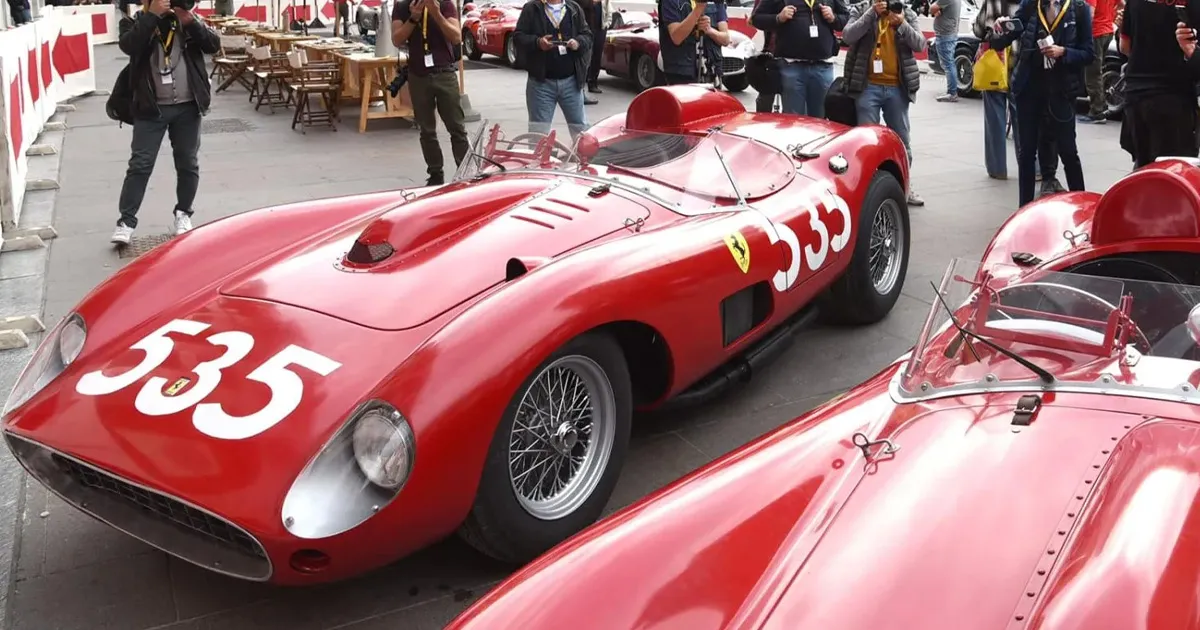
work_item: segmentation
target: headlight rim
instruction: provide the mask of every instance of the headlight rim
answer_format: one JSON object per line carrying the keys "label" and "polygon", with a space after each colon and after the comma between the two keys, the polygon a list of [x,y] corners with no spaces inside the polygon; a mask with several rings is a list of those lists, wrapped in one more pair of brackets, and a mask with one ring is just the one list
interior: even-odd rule
{"label": "headlight rim", "polygon": [[[392,406],[374,405],[363,410],[354,420],[354,425],[351,431],[351,447],[355,462],[367,480],[385,490],[398,493],[408,481],[415,466],[415,436],[410,425],[402,414]],[[398,481],[393,484],[383,483],[375,478],[363,463],[362,458],[359,453],[357,438],[364,422],[371,417],[380,418],[400,439],[401,443],[397,450],[404,449],[405,468]]]}
{"label": "headlight rim", "polygon": [[[59,377],[81,356],[86,348],[88,332],[86,321],[77,311],[72,311],[47,332],[18,376],[13,387],[0,410],[0,418],[6,418],[12,413],[22,408]],[[77,351],[70,361],[65,361],[61,351],[62,332],[73,324],[77,324],[82,332],[82,338]],[[42,378],[51,369],[57,370],[50,378]],[[30,372],[31,368],[38,369],[37,373]]]}

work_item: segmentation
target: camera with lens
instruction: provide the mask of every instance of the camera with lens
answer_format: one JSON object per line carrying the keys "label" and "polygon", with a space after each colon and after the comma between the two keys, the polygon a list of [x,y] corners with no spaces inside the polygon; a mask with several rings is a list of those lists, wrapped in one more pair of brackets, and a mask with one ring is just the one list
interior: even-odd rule
{"label": "camera with lens", "polygon": [[387,88],[392,98],[396,98],[403,87],[409,78],[407,66],[401,66],[396,75],[389,84]]}
{"label": "camera with lens", "polygon": [[196,0],[170,0],[170,8],[177,8],[185,10],[190,11],[194,8],[196,4]]}
{"label": "camera with lens", "polygon": [[897,14],[903,14],[905,9],[905,3],[900,0],[891,0],[888,5],[889,12]]}

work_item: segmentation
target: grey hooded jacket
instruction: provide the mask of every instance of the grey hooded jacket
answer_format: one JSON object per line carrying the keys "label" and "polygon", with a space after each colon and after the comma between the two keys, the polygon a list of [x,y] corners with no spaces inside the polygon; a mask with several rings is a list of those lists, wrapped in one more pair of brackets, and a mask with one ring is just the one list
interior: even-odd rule
{"label": "grey hooded jacket", "polygon": [[[848,94],[856,96],[864,91],[867,85],[871,62],[879,33],[878,26],[880,18],[874,10],[871,1],[851,5],[849,22],[841,35],[848,46],[843,75]],[[920,73],[913,53],[925,50],[926,44],[925,37],[917,27],[918,16],[906,3],[904,15],[905,22],[897,29],[895,39],[901,76],[901,85],[906,88],[910,103],[915,101],[915,95],[920,86]]]}

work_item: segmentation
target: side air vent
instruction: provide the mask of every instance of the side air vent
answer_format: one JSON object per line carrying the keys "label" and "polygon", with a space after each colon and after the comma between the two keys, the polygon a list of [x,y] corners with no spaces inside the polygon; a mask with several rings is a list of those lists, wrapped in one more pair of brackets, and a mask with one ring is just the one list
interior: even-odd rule
{"label": "side air vent", "polygon": [[355,242],[345,257],[345,262],[356,265],[372,265],[380,263],[394,254],[394,248],[389,243],[385,242],[368,245],[364,243],[360,240]]}

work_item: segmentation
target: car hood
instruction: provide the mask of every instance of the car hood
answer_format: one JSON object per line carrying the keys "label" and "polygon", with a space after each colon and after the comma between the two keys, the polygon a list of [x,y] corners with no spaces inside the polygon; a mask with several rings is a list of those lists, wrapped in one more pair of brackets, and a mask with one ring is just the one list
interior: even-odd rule
{"label": "car hood", "polygon": [[[651,210],[631,194],[615,190],[606,193],[601,204],[588,195],[596,184],[581,180],[536,174],[495,176],[481,182],[455,184],[399,206],[318,241],[299,246],[232,277],[221,287],[221,294],[298,306],[375,329],[400,330],[416,328],[509,278],[512,260],[547,260],[624,229],[628,222],[647,219]],[[355,257],[356,246],[362,256],[371,256],[367,250],[391,252],[387,257],[377,262]]]}
{"label": "car hood", "polygon": [[[596,526],[528,567],[465,613],[455,630],[498,627],[553,628],[582,600],[592,612],[571,622],[576,630],[608,628],[752,629],[831,628],[846,630],[885,628],[1142,628],[1158,609],[1193,606],[1197,595],[1155,597],[1155,587],[1165,567],[1195,568],[1187,549],[1174,551],[1184,519],[1195,537],[1200,527],[1193,505],[1200,482],[1200,428],[1158,428],[1136,437],[1141,416],[1048,403],[1030,427],[1013,426],[1014,398],[982,407],[942,401],[933,408],[917,405],[894,406],[881,386],[874,394],[842,405],[846,412],[823,411],[784,428]],[[900,427],[890,435],[900,449],[889,459],[866,465],[850,439],[855,432],[877,435],[882,424]],[[1112,451],[1121,435],[1124,452],[1141,454],[1120,463]],[[1106,626],[1103,615],[1121,609],[1122,623]],[[1170,475],[1168,487],[1150,487],[1155,475]],[[1070,571],[1054,573],[1056,560]]]}
{"label": "car hood", "polygon": [[[295,478],[357,405],[419,340],[411,333],[381,333],[300,309],[259,301],[219,297],[209,294],[149,320],[96,347],[87,347],[76,361],[27,404],[4,419],[6,430],[77,458],[139,484],[181,498],[259,532],[280,532],[279,506]],[[198,374],[198,365],[222,357],[226,348],[208,341],[215,335],[238,331],[252,338],[252,347],[243,359],[219,370],[215,388],[198,402],[207,408],[217,404],[223,413],[236,417],[220,424],[227,429],[246,421],[236,419],[258,412],[269,417],[268,404],[285,409],[274,416],[279,421],[250,436],[218,438],[201,430],[195,422],[196,403],[174,412],[155,411],[153,404],[138,401],[140,391],[151,395],[162,390],[142,379],[110,393],[78,393],[81,376],[101,369],[107,377],[125,373],[141,363],[149,353],[131,348],[174,319],[210,324],[195,336],[173,331],[166,359],[146,376],[162,378],[167,385],[186,377],[192,381],[173,397],[167,395],[162,401],[184,400],[207,379]],[[285,366],[294,376],[270,367],[273,357],[296,355],[282,352],[294,345],[338,363],[327,375],[293,364]],[[297,401],[294,409],[286,413],[289,399]],[[390,352],[377,351],[384,344]],[[161,347],[161,342],[142,347]]]}

